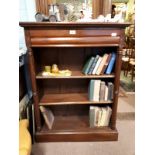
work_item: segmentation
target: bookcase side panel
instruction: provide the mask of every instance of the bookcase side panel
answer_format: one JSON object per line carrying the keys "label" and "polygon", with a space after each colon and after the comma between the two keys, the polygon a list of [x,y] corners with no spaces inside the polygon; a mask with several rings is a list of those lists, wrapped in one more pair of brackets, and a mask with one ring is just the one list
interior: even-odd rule
{"label": "bookcase side panel", "polygon": [[29,72],[31,78],[30,78],[31,80],[32,92],[34,104],[34,111],[35,119],[37,130],[38,132],[41,128],[40,114],[38,105],[39,105],[38,93],[37,88],[36,81],[35,77],[36,77],[35,65],[33,51],[31,47],[30,38],[29,30],[27,29],[25,29],[25,36],[26,44],[28,51],[27,49],[28,54],[28,58]]}

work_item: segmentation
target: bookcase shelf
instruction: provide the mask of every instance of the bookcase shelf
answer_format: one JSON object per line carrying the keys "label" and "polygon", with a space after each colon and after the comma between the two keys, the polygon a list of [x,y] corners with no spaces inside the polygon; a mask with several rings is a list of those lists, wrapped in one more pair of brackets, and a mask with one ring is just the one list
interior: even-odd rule
{"label": "bookcase shelf", "polygon": [[[56,116],[53,125],[53,127],[50,131],[46,126],[44,123],[42,130],[41,128],[41,131],[36,133],[36,140],[40,142],[51,141],[92,141],[101,141],[105,140],[105,141],[110,139],[111,140],[117,140],[118,136],[117,130],[113,130],[109,127],[102,127],[90,128],[89,125],[89,118],[90,117],[81,115],[83,116],[78,115],[80,116]],[[83,137],[82,140],[81,139],[81,137]]]}
{"label": "bookcase shelf", "polygon": [[85,79],[89,78],[90,79],[95,78],[93,79],[98,78],[114,78],[115,76],[115,74],[110,74],[96,75],[85,75],[80,71],[72,71],[72,75],[70,76],[42,76],[41,72],[40,74],[39,72],[36,76],[36,79],[56,79],[54,78],[63,79]]}
{"label": "bookcase shelf", "polygon": [[47,94],[43,95],[43,96],[40,101],[39,105],[47,106],[50,105],[65,105],[69,104],[67,105],[72,104],[111,104],[114,102],[112,101],[98,101],[100,102],[93,101],[89,101],[88,98],[88,94],[82,93],[67,93],[69,94],[65,93],[67,94]]}
{"label": "bookcase shelf", "polygon": [[[33,22],[20,22],[20,26],[24,27],[26,44],[27,45],[29,62],[30,79],[31,79],[34,108],[35,124],[36,128],[35,135],[35,139],[37,142],[82,141],[116,141],[118,138],[118,133],[116,127],[117,108],[120,76],[122,49],[124,45],[124,31],[126,27],[130,25],[130,23],[119,23],[87,22],[73,23]],[[82,69],[87,59],[97,55],[102,56],[106,53],[108,54],[114,52],[116,56],[116,60],[111,74],[95,75],[85,75],[82,73]],[[90,101],[88,98],[88,90],[89,84],[92,79],[101,80],[107,83],[112,83],[114,87],[113,94],[113,101]],[[100,127],[90,128],[89,119],[89,110],[91,105],[95,106],[104,107],[108,105],[112,110],[109,126],[105,127]],[[41,72],[42,72],[45,65],[57,64],[60,70],[64,70],[68,69],[72,72],[72,76],[42,76]],[[52,129],[47,128],[41,112],[40,110],[40,106],[44,107],[45,106],[54,113],[54,121]]]}

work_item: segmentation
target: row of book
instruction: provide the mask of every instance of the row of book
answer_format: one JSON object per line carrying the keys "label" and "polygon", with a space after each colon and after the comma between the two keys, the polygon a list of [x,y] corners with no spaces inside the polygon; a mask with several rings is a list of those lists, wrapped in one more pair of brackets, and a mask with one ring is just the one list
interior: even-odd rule
{"label": "row of book", "polygon": [[109,54],[106,53],[102,56],[96,55],[95,57],[93,56],[88,59],[84,66],[82,70],[82,73],[86,75],[96,75],[107,74],[111,74],[115,63],[116,57],[116,53],[113,52]]}
{"label": "row of book", "polygon": [[91,80],[89,86],[88,92],[88,96],[90,101],[106,101],[111,100],[109,101],[113,100],[113,98],[114,84],[112,82],[108,82],[106,83],[105,81],[97,80]]}
{"label": "row of book", "polygon": [[89,121],[90,127],[99,127],[108,126],[109,124],[112,112],[112,110],[109,106],[103,107],[94,106],[90,106],[89,111]]}

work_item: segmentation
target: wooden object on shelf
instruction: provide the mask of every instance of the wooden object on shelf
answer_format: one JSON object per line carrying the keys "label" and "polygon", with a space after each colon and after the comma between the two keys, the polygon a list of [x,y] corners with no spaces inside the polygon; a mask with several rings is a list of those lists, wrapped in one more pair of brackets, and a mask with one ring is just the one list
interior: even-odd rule
{"label": "wooden object on shelf", "polygon": [[[31,22],[21,22],[20,26],[24,27],[25,33],[25,37],[29,58],[29,67],[32,86],[34,106],[36,131],[35,136],[37,142],[62,141],[113,141],[118,139],[118,133],[116,127],[117,106],[118,98],[121,63],[121,50],[124,45],[124,29],[131,24],[127,23],[107,23],[95,22],[75,23],[73,22],[69,23],[65,22],[61,23],[53,23],[45,22],[47,23]],[[83,65],[89,57],[98,55],[102,56],[105,52],[107,53],[116,52],[116,62],[111,74],[107,75],[106,74],[100,75],[84,75],[82,72]],[[89,101],[88,96],[88,87],[91,79],[97,79],[108,82],[114,83],[114,97],[112,101]],[[89,109],[90,105],[104,106],[108,105],[112,108],[112,112],[109,127],[89,128]],[[45,66],[49,66],[56,63],[63,71],[67,69],[72,71],[72,75],[67,77],[59,76],[42,76],[41,72]],[[39,109],[39,105],[46,106],[51,109],[54,115],[54,120],[53,127],[50,131],[45,125],[41,118],[41,114]],[[113,36],[113,32],[118,35]]]}

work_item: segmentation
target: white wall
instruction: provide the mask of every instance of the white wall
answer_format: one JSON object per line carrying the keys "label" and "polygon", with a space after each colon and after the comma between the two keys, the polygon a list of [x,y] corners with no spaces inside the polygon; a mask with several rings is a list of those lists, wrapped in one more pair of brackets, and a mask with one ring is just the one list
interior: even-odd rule
{"label": "white wall", "polygon": [[[35,4],[35,0],[19,0],[19,21],[35,21],[36,8]],[[24,33],[23,28],[19,27],[19,48],[26,48],[25,43]]]}

